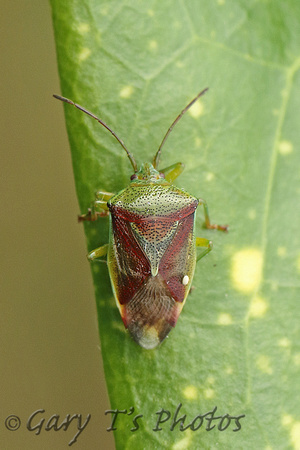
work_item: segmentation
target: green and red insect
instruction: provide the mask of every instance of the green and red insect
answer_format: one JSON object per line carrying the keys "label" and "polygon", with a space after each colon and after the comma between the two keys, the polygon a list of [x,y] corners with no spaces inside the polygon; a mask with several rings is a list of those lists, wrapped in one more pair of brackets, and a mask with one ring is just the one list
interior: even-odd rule
{"label": "green and red insect", "polygon": [[[146,162],[139,170],[132,154],[128,151],[123,142],[107,124],[93,114],[71,100],[55,95],[54,97],[74,106],[98,121],[102,125],[115,137],[125,150],[134,170],[129,186],[117,194],[100,191],[96,192],[96,199],[87,214],[80,216],[79,220],[93,221],[110,213],[110,230],[109,243],[96,249],[87,255],[90,261],[107,256],[107,262],[114,295],[124,324],[135,341],[144,348],[151,349],[161,343],[175,325],[191,288],[196,262],[208,253],[212,248],[212,242],[204,238],[195,237],[194,230],[197,205],[203,205],[206,228],[227,231],[227,226],[211,224],[206,202],[191,195],[185,191],[176,187],[172,183],[182,172],[184,168],[183,163],[177,163],[162,170],[158,170],[160,156],[163,145],[175,125],[185,113],[207,89],[204,89],[179,114],[166,133],[151,164]],[[196,251],[199,246],[203,251],[197,256]]]}

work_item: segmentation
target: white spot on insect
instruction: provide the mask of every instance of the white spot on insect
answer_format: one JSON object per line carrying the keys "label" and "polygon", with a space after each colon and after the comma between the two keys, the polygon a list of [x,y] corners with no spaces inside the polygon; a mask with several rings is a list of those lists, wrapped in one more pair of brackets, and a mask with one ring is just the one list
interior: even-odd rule
{"label": "white spot on insect", "polygon": [[290,141],[284,140],[283,140],[279,142],[278,147],[279,153],[282,155],[288,155],[293,152],[293,145]]}
{"label": "white spot on insect", "polygon": [[189,386],[188,386],[183,390],[183,394],[185,398],[190,400],[194,400],[196,399],[198,395],[197,388],[195,386],[191,385]]}
{"label": "white spot on insect", "polygon": [[87,23],[80,23],[77,28],[79,33],[81,34],[85,34],[89,32],[90,30],[90,25]]}
{"label": "white spot on insect", "polygon": [[231,315],[227,313],[222,313],[220,314],[219,314],[217,322],[220,325],[228,325],[232,324],[233,320]]}
{"label": "white spot on insect", "polygon": [[283,258],[284,257],[286,256],[287,252],[287,251],[286,247],[280,246],[277,249],[277,254],[278,256]]}
{"label": "white spot on insect", "polygon": [[259,355],[256,361],[256,365],[259,370],[263,373],[270,375],[273,373],[273,370],[271,366],[271,362],[269,357],[265,355]]}
{"label": "white spot on insect", "polygon": [[264,316],[268,308],[268,305],[265,299],[259,296],[255,296],[252,300],[250,305],[249,314],[251,317],[260,318]]}
{"label": "white spot on insect", "polygon": [[182,280],[182,283],[185,287],[189,282],[189,276],[187,275],[185,275]]}
{"label": "white spot on insect", "polygon": [[246,293],[250,293],[254,290],[258,288],[261,282],[262,274],[263,261],[263,257],[262,253],[259,249],[250,247],[239,251],[234,254],[232,260],[232,264],[231,275],[234,286],[237,290]]}
{"label": "white spot on insect", "polygon": [[151,40],[148,45],[149,50],[154,51],[158,48],[158,44],[156,40]]}
{"label": "white spot on insect", "polygon": [[126,86],[122,88],[119,94],[121,98],[130,98],[134,91],[134,90],[132,86]]}
{"label": "white spot on insect", "polygon": [[248,210],[248,215],[249,219],[253,220],[256,219],[256,210],[252,208]]}
{"label": "white spot on insect", "polygon": [[90,49],[85,47],[81,49],[78,55],[78,58],[79,62],[82,62],[89,58],[90,54],[91,56],[91,51]]}
{"label": "white spot on insect", "polygon": [[195,119],[199,117],[203,114],[204,110],[203,104],[200,100],[192,105],[188,111],[189,114]]}

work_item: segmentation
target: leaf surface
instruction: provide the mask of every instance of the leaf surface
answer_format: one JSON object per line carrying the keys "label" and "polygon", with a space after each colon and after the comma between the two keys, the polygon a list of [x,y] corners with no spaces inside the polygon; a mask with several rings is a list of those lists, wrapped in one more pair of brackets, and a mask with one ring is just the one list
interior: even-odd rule
{"label": "leaf surface", "polygon": [[[213,240],[214,250],[197,265],[192,291],[175,328],[159,348],[148,352],[137,346],[126,333],[113,297],[106,265],[98,262],[92,265],[104,365],[112,409],[135,411],[117,416],[115,436],[117,449],[241,448],[246,449],[299,448],[300,432],[299,402],[297,398],[300,359],[299,342],[300,235],[299,230],[300,159],[299,150],[300,32],[299,28],[300,4],[297,0],[249,1],[141,1],[51,0],[62,93],[100,117],[119,135],[140,164],[152,159],[166,131],[179,112],[199,91],[208,86],[210,90],[176,126],[163,149],[161,168],[182,160],[186,168],[176,184],[196,196],[207,199],[213,222],[230,224],[228,235],[202,229],[203,215],[199,209],[197,220],[197,235]],[[73,160],[75,181],[81,212],[85,213],[98,189],[116,192],[128,185],[132,169],[124,151],[109,133],[96,122],[71,106],[65,105],[65,113]],[[93,249],[108,242],[108,219],[85,225],[88,249]],[[232,417],[243,415],[238,432],[235,419],[230,420],[226,414]],[[139,430],[133,431],[133,418],[139,414]],[[165,421],[154,431],[160,413]],[[213,421],[210,415],[202,416],[216,408]]]}

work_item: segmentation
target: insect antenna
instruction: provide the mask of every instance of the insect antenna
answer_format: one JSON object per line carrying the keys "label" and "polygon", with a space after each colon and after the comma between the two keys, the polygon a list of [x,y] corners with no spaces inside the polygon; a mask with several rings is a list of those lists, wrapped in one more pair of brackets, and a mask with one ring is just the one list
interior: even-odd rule
{"label": "insect antenna", "polygon": [[130,161],[135,173],[138,171],[136,162],[133,156],[128,150],[123,142],[116,134],[107,124],[92,113],[78,104],[74,103],[73,101],[61,96],[54,94],[53,93],[53,97],[64,102],[76,107],[78,109],[96,120],[112,134],[115,138],[121,145],[126,152],[127,155]]}
{"label": "insect antenna", "polygon": [[171,125],[165,135],[160,145],[156,154],[155,155],[153,160],[153,164],[154,168],[157,168],[158,166],[162,148],[166,141],[169,135],[177,123],[188,110],[201,96],[205,94],[208,89],[209,88],[206,88],[200,92],[181,112],[176,118]]}

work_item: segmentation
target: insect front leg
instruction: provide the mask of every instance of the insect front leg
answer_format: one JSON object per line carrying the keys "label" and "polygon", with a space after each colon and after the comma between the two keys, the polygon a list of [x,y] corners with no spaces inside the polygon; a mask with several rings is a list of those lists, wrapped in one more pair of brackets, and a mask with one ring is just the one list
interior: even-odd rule
{"label": "insect front leg", "polygon": [[164,173],[165,177],[166,180],[171,183],[183,172],[184,168],[184,164],[179,162],[159,171],[162,173]]}
{"label": "insect front leg", "polygon": [[206,201],[202,199],[199,199],[199,205],[203,205],[205,221],[205,227],[209,229],[216,229],[218,230],[227,232],[228,230],[228,225],[222,225],[212,224],[210,221],[209,215],[208,208]]}
{"label": "insect front leg", "polygon": [[78,215],[78,220],[79,222],[84,221],[95,221],[100,217],[105,217],[109,215],[109,210],[107,205],[107,201],[112,197],[115,196],[113,195],[115,194],[104,191],[97,191],[96,194],[96,199],[93,203],[91,208],[89,208],[87,213],[82,215]]}

